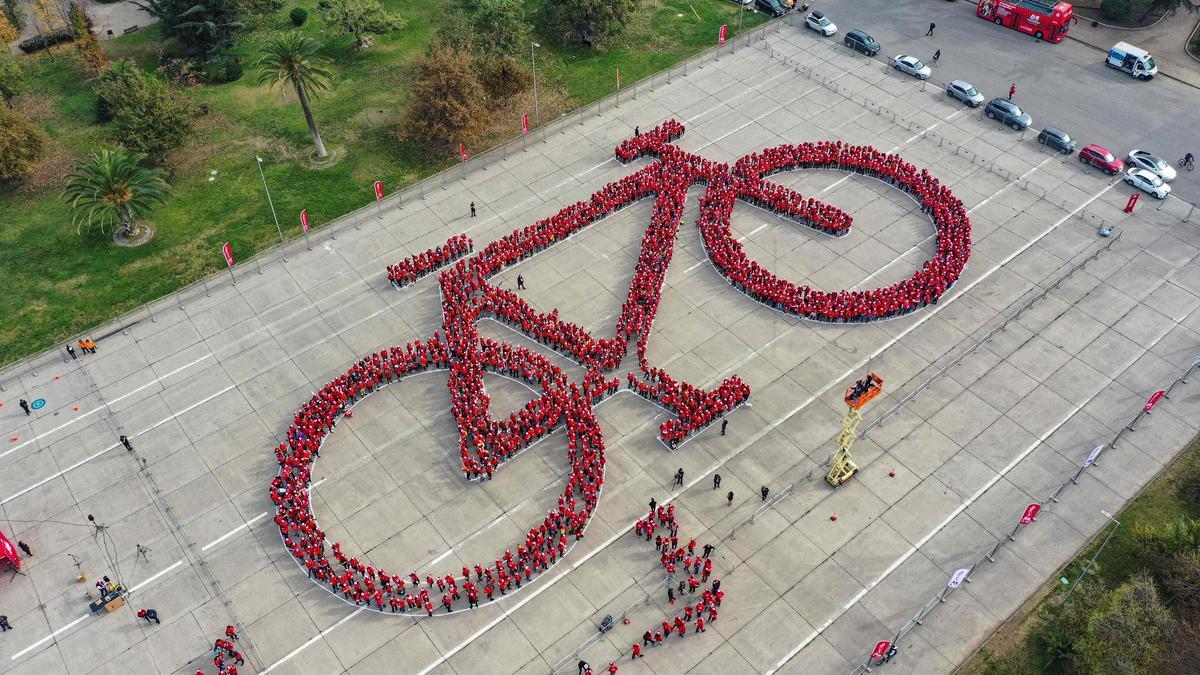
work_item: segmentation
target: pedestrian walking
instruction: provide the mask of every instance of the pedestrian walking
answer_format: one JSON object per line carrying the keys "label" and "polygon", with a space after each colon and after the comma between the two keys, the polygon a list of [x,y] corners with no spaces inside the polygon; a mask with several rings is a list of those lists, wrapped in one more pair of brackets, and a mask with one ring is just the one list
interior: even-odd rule
{"label": "pedestrian walking", "polygon": [[723,419],[721,424],[720,431],[720,436],[726,436],[726,431],[728,424],[728,419]]}
{"label": "pedestrian walking", "polygon": [[770,491],[767,486],[763,485],[760,489],[761,499],[764,503],[767,499]]}
{"label": "pedestrian walking", "polygon": [[238,640],[238,635],[236,629],[233,625],[227,625],[225,632],[228,639],[235,641]]}
{"label": "pedestrian walking", "polygon": [[933,36],[936,25],[935,23],[931,22],[929,25],[928,32],[927,30],[926,36]]}
{"label": "pedestrian walking", "polygon": [[160,624],[160,621],[156,610],[151,608],[139,609],[137,613],[138,618],[141,618],[146,620],[148,624],[152,622],[156,624]]}
{"label": "pedestrian walking", "polygon": [[703,558],[708,559],[713,551],[715,547],[711,544],[706,544],[703,548],[703,555],[702,553]]}
{"label": "pedestrian walking", "polygon": [[655,510],[657,504],[656,500],[652,497],[649,503],[649,509],[652,515]]}
{"label": "pedestrian walking", "polygon": [[1012,100],[1017,90],[1015,83],[1014,81],[1010,86],[1008,93],[1008,100]]}
{"label": "pedestrian walking", "polygon": [[675,599],[674,589],[668,585],[667,592],[668,600],[670,604],[674,605],[676,598]]}
{"label": "pedestrian walking", "polygon": [[75,350],[72,345],[68,343],[65,348],[72,361],[73,360],[77,360],[77,355]]}
{"label": "pedestrian walking", "polygon": [[126,435],[121,435],[119,438],[120,443],[125,447],[127,451],[133,451],[133,447],[130,441]]}
{"label": "pedestrian walking", "polygon": [[713,489],[715,490],[719,489],[721,482],[721,476],[719,473],[715,473],[713,479]]}
{"label": "pedestrian walking", "polygon": [[727,495],[727,502],[728,506],[731,506],[733,501],[734,495],[733,491],[729,491]]}
{"label": "pedestrian walking", "polygon": [[0,615],[0,632],[5,632],[13,628],[8,621],[8,617],[5,615]]}
{"label": "pedestrian walking", "polygon": [[[644,658],[642,651],[642,645],[635,643],[632,646],[632,655],[631,659]],[[653,639],[648,630],[645,635],[643,644],[648,644]]]}
{"label": "pedestrian walking", "polygon": [[580,660],[577,665],[578,665],[578,675],[584,675],[584,673],[591,672],[591,668],[589,664],[584,660]]}
{"label": "pedestrian walking", "polygon": [[679,468],[674,476],[674,486],[682,486],[684,478],[684,468]]}
{"label": "pedestrian walking", "polygon": [[472,218],[476,217],[476,209],[474,201],[470,202],[470,217],[473,217]]}
{"label": "pedestrian walking", "polygon": [[932,63],[935,67],[939,64],[941,53],[940,49],[937,49],[933,55],[932,59]]}
{"label": "pedestrian walking", "polygon": [[608,666],[607,670],[610,675],[615,675],[618,671],[619,668],[615,662],[610,662],[609,666]]}
{"label": "pedestrian walking", "polygon": [[643,635],[642,646],[648,646],[652,643],[653,639],[652,634],[650,630],[646,630]]}
{"label": "pedestrian walking", "polygon": [[639,126],[635,126],[634,134],[635,138],[640,136],[640,128]]}
{"label": "pedestrian walking", "polygon": [[19,400],[19,405],[24,411],[27,416],[31,415],[30,407],[27,401],[23,398]]}
{"label": "pedestrian walking", "polygon": [[525,290],[525,285],[523,277],[520,273],[517,277],[517,286],[518,290]]}
{"label": "pedestrian walking", "polygon": [[33,557],[33,554],[30,548],[26,543],[22,541],[18,541],[17,547],[28,557]]}

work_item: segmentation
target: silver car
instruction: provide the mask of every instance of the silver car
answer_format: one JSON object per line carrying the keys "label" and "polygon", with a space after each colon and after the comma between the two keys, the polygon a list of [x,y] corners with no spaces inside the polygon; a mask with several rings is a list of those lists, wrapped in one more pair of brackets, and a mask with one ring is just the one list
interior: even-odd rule
{"label": "silver car", "polygon": [[1145,192],[1153,196],[1158,199],[1165,199],[1171,191],[1170,186],[1165,183],[1158,175],[1148,170],[1140,168],[1133,168],[1128,170],[1124,178],[1124,182]]}
{"label": "silver car", "polygon": [[967,82],[960,80],[954,80],[947,85],[946,92],[948,96],[959,100],[971,107],[979,107],[985,100],[984,95],[977,90],[974,86]]}
{"label": "silver car", "polygon": [[1131,168],[1138,168],[1147,170],[1156,175],[1165,182],[1172,182],[1177,176],[1175,168],[1158,156],[1146,151],[1136,149],[1129,152],[1125,163]]}
{"label": "silver car", "polygon": [[893,68],[922,80],[927,79],[931,74],[932,70],[920,60],[915,57],[906,55],[899,55],[893,58]]}

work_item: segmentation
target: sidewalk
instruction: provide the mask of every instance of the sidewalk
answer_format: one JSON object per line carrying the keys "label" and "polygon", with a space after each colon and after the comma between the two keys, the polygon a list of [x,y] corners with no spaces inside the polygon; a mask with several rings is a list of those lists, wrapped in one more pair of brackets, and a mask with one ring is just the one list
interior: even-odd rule
{"label": "sidewalk", "polygon": [[1185,49],[1186,43],[1200,19],[1200,14],[1189,14],[1183,10],[1173,16],[1169,15],[1157,24],[1142,29],[1129,29],[1111,28],[1101,25],[1093,28],[1090,20],[1082,18],[1071,27],[1068,37],[1106,52],[1117,42],[1123,41],[1133,44],[1150,52],[1158,62],[1160,74],[1200,89],[1200,63],[1189,55]]}

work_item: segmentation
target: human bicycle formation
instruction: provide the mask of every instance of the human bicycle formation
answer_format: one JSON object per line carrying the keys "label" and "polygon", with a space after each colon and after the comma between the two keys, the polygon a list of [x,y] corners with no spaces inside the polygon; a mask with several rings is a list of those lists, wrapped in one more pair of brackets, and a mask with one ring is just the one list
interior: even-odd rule
{"label": "human bicycle formation", "polygon": [[[660,438],[672,449],[746,400],[751,389],[735,375],[708,391],[680,381],[647,362],[646,350],[690,185],[706,184],[698,227],[711,262],[734,287],[768,306],[803,318],[833,322],[861,322],[901,315],[933,303],[956,281],[970,254],[970,225],[961,202],[935,178],[894,155],[838,141],[779,146],[747,155],[730,167],[690,154],[671,143],[683,134],[683,125],[671,120],[616,147],[616,158],[624,163],[651,156],[651,164],[598,190],[590,199],[567,206],[553,216],[517,230],[467,257],[472,245],[466,235],[388,268],[390,281],[400,287],[438,269],[444,325],[433,336],[368,354],[315,393],[296,413],[276,454],[280,470],[269,486],[277,526],[289,552],[313,580],[346,601],[382,613],[432,616],[499,600],[547,571],[583,538],[605,482],[605,441],[592,407],[618,391],[621,379],[604,375],[619,368],[633,341],[639,370],[625,374],[627,388],[667,409],[674,417],[660,427]],[[461,468],[467,480],[489,480],[503,463],[560,428],[566,431],[569,476],[555,504],[502,554],[455,571],[395,573],[344,550],[318,526],[309,493],[313,465],[339,420],[353,416],[352,406],[384,386],[430,370],[446,370],[451,412],[457,425]],[[934,256],[909,278],[885,288],[862,291],[825,291],[779,278],[749,257],[731,232],[730,217],[736,199],[753,203],[826,234],[848,234],[853,218],[839,209],[762,180],[765,175],[793,169],[839,169],[877,177],[914,196],[935,225],[937,244]],[[493,276],[639,200],[653,195],[654,204],[628,292],[611,337],[597,338],[557,313],[537,310],[517,293],[490,282]],[[649,540],[656,529],[670,533],[654,540],[666,574],[686,573],[680,592],[693,591],[711,574],[710,545],[698,556],[694,540],[680,547],[673,505],[657,508],[652,501],[649,514],[636,523],[635,534]],[[483,318],[493,318],[579,363],[587,372],[580,382],[573,382],[550,359],[534,350],[479,336],[477,324]],[[531,385],[537,396],[505,418],[493,417],[483,381],[486,371],[512,377]],[[675,621],[694,622],[703,631],[702,611],[713,620],[722,597],[718,582]]]}

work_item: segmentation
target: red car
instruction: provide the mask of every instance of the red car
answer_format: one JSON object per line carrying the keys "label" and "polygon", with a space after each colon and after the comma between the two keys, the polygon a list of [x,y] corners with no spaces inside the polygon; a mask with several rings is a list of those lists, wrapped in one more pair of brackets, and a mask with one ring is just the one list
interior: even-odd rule
{"label": "red car", "polygon": [[1080,162],[1094,166],[1110,175],[1114,175],[1122,171],[1124,167],[1124,162],[1116,157],[1107,149],[1099,145],[1091,144],[1084,147],[1079,154],[1079,158]]}

